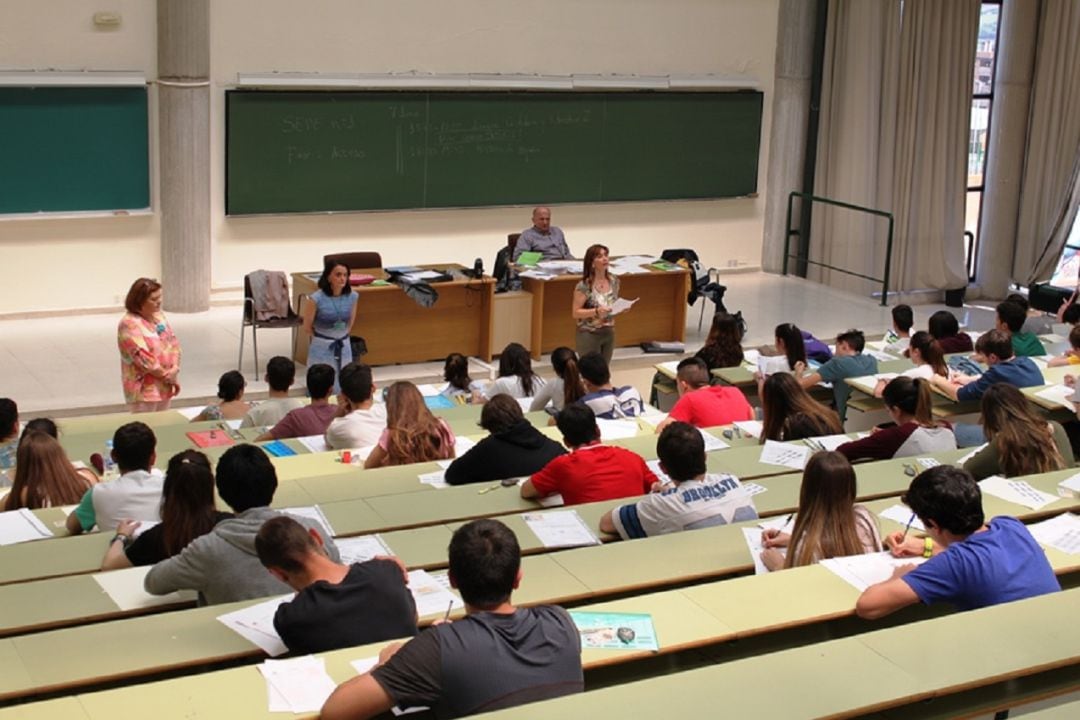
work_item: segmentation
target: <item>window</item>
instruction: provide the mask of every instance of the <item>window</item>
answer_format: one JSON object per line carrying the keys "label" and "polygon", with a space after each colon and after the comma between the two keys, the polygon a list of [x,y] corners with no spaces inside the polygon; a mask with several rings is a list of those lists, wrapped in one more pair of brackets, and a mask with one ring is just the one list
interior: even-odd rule
{"label": "window", "polygon": [[1069,288],[1076,287],[1080,278],[1080,213],[1078,213],[1060,259],[1051,280],[1052,285]]}
{"label": "window", "polygon": [[981,213],[988,142],[993,102],[993,91],[1001,4],[1001,0],[987,0],[982,3],[974,69],[971,121],[968,145],[967,192],[964,239],[969,279],[973,281],[981,227]]}

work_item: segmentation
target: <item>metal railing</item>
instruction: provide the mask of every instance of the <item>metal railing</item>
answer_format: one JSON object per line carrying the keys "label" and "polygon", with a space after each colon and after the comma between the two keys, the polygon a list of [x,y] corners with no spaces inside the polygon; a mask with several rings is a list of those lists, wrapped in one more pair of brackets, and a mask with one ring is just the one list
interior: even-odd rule
{"label": "metal railing", "polygon": [[[786,218],[786,232],[783,263],[783,274],[787,276],[789,259],[793,257],[799,261],[800,265],[810,264],[882,284],[881,305],[887,307],[888,287],[890,276],[894,226],[894,218],[892,213],[801,192],[793,191],[788,196]],[[792,219],[793,201],[796,196],[811,204],[815,202],[865,213],[888,219],[888,226],[884,272],[882,278],[874,277],[825,263],[810,260],[808,256],[808,242],[803,245],[805,252],[795,256],[790,253],[791,236],[802,236],[802,230],[791,227]],[[809,241],[809,230],[805,239]]]}

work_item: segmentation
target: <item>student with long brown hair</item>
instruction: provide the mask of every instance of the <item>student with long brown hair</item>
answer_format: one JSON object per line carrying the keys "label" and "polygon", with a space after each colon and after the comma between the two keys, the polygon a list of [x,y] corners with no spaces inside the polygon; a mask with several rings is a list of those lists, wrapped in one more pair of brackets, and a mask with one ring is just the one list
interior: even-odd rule
{"label": "student with long brown hair", "polygon": [[[949,370],[944,358],[944,354],[939,343],[927,331],[918,331],[910,337],[906,353],[915,367],[900,373],[901,377],[918,378],[929,380],[935,375],[948,378]],[[873,393],[875,397],[882,397],[883,391],[889,380],[879,379]]]}
{"label": "student with long brown hair", "polygon": [[994,475],[1013,477],[1073,467],[1074,459],[1068,437],[1060,424],[1054,421],[1048,422],[1016,387],[1005,383],[995,383],[987,389],[981,400],[982,425],[988,442],[986,446],[965,463],[964,468],[978,480]]}
{"label": "student with long brown hair", "polygon": [[[765,565],[771,570],[809,565],[825,559],[880,551],[882,547],[880,531],[873,513],[864,506],[855,503],[857,493],[855,472],[848,460],[839,452],[820,452],[811,457],[805,469],[800,490],[799,504],[793,529],[790,534],[774,528],[764,531],[762,537],[763,551],[761,557]],[[787,548],[786,557],[777,548]]]}
{"label": "student with long brown hair", "polygon": [[536,392],[529,410],[533,412],[545,409],[549,404],[557,412],[574,403],[584,396],[585,392],[578,365],[578,357],[574,350],[565,346],[561,346],[552,351],[550,358],[556,378],[542,385]]}
{"label": "student with long brown hair", "polygon": [[818,436],[842,433],[843,428],[836,413],[812,398],[790,373],[778,373],[769,376],[762,385],[763,430],[760,440],[792,440]]}
{"label": "student with long brown hair", "polygon": [[421,394],[415,385],[406,381],[398,381],[389,387],[386,398],[387,426],[365,463],[365,468],[407,464],[455,458],[455,435],[443,419],[435,417],[427,407]]}
{"label": "student with long brown hair", "polygon": [[886,410],[894,422],[891,426],[877,429],[867,437],[840,445],[836,450],[852,461],[863,459],[888,459],[894,457],[905,457],[956,449],[956,439],[949,424],[936,422],[932,414],[932,397],[929,382],[923,379],[900,376],[886,384],[883,394]]}
{"label": "student with long brown hair", "polygon": [[695,357],[702,359],[708,367],[709,371],[718,368],[738,367],[743,362],[744,354],[741,343],[743,337],[741,328],[735,316],[725,312],[715,312],[708,335],[702,348],[696,353]]}
{"label": "student with long brown hair", "polygon": [[79,502],[86,491],[98,481],[97,476],[89,469],[76,470],[58,441],[46,432],[32,431],[22,436],[17,449],[13,483],[2,508],[6,511],[24,508],[31,509],[75,504]]}
{"label": "student with long brown hair", "polygon": [[118,525],[116,533],[107,550],[101,566],[103,570],[117,569],[135,566],[151,565],[178,554],[193,540],[209,532],[221,520],[233,517],[231,513],[219,512],[215,506],[214,477],[208,457],[197,450],[185,450],[173,456],[169,461],[162,491],[161,521],[135,537],[135,532],[141,524],[137,521],[125,520]]}
{"label": "student with long brown hair", "polygon": [[606,246],[594,244],[587,249],[584,260],[582,280],[575,286],[572,303],[572,316],[577,325],[576,340],[576,350],[579,356],[591,352],[599,352],[610,364],[615,343],[615,324],[611,309],[619,296],[619,278],[609,272],[609,251]]}

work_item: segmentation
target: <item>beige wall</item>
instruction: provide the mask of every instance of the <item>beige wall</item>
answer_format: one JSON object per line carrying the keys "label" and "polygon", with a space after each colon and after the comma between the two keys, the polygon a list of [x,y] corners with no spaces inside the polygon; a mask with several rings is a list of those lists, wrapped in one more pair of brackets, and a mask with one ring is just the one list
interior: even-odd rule
{"label": "beige wall", "polygon": [[[386,263],[459,261],[469,263],[479,255],[488,267],[507,233],[528,226],[528,208],[505,208],[226,219],[223,208],[224,152],[224,92],[241,72],[296,71],[336,73],[371,72],[637,73],[642,74],[713,73],[755,79],[766,93],[759,191],[764,196],[778,0],[548,0],[541,4],[519,0],[312,0],[214,0],[211,5],[212,77],[211,117],[213,281],[215,289],[236,287],[245,272],[258,267],[286,270],[316,268],[324,252],[351,249],[380,250]],[[114,304],[134,276],[160,271],[157,218],[0,221],[0,250],[14,262],[16,281],[0,294],[0,313]],[[759,265],[764,198],[714,201],[559,206],[553,210],[554,221],[565,229],[571,247],[579,252],[592,242],[604,242],[616,253],[656,252],[665,247],[694,246],[710,265]],[[94,32],[89,18],[101,5],[84,0],[4,0],[0,25],[0,68],[86,67],[96,69],[141,69],[153,78],[155,62],[154,3],[149,0],[112,1],[109,7],[125,14],[120,31]],[[37,291],[41,282],[27,275],[61,255],[69,267],[91,270],[84,285],[45,295]],[[37,35],[50,37],[47,43],[35,42]]]}

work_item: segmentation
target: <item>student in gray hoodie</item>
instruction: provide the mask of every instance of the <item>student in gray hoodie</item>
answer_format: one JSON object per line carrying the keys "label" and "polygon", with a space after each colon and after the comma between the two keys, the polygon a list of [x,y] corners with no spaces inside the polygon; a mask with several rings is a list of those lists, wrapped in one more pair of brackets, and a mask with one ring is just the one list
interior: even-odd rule
{"label": "student in gray hoodie", "polygon": [[[216,475],[217,494],[237,513],[236,517],[219,522],[212,531],[191,542],[180,554],[154,565],[145,578],[144,587],[149,594],[161,595],[184,589],[198,590],[200,605],[210,605],[290,593],[290,587],[266,571],[256,554],[255,539],[264,521],[283,514],[269,507],[277,487],[276,471],[268,456],[257,446],[242,443],[227,450],[218,461]],[[317,522],[297,516],[299,523],[318,532],[329,557],[338,562],[340,555],[332,540]]]}

